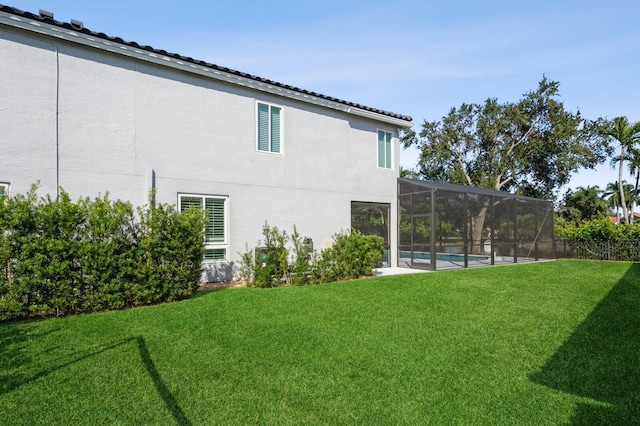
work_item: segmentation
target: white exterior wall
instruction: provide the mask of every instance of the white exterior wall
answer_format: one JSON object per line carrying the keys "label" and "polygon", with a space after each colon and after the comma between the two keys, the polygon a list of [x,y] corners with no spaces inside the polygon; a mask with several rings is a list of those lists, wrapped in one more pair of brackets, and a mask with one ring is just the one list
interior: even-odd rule
{"label": "white exterior wall", "polygon": [[[265,221],[291,233],[294,224],[302,235],[312,238],[316,249],[329,245],[333,234],[350,227],[351,201],[390,203],[390,223],[397,223],[397,185],[399,148],[396,129],[393,125],[207,78],[103,51],[17,30],[0,28],[0,182],[11,182],[11,193],[24,193],[35,181],[40,181],[40,194],[55,194],[58,172],[60,186],[74,198],[109,193],[111,199],[128,200],[137,205],[146,204],[150,188],[150,169],[155,172],[157,202],[176,204],[178,193],[228,196],[228,264],[207,264],[211,273],[207,279],[230,279],[233,264],[248,243],[250,248],[258,241]],[[256,151],[256,101],[270,103],[282,107],[282,155]],[[393,170],[377,168],[377,129],[393,132]],[[397,228],[392,225],[390,261],[396,267]]]}
{"label": "white exterior wall", "polygon": [[25,193],[36,180],[40,180],[43,192],[56,193],[56,122],[55,118],[56,76],[55,46],[50,43],[28,39],[0,30],[0,181],[11,183],[10,193]]}

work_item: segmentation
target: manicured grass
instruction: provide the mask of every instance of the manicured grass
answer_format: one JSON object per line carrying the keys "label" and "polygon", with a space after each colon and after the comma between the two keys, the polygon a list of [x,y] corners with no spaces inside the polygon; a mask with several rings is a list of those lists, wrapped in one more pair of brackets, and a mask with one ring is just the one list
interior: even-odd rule
{"label": "manicured grass", "polygon": [[174,304],[75,317],[0,324],[0,424],[429,424],[637,424],[640,414],[640,264],[579,261],[560,261],[543,263],[376,278],[316,286],[267,289],[236,288],[200,294],[191,300]]}

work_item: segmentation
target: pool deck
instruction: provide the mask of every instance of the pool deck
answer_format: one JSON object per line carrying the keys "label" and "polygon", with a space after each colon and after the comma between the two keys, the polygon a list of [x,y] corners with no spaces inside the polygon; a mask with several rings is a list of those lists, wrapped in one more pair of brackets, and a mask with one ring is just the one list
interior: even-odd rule
{"label": "pool deck", "polygon": [[[487,262],[468,262],[469,268],[484,267],[505,266],[522,264],[536,262],[540,262],[553,261],[553,259],[542,259],[536,260],[529,258],[520,258],[516,264],[511,257],[497,257],[494,266]],[[388,276],[406,274],[411,274],[433,272],[429,269],[423,269],[404,267],[386,267],[384,268],[377,268],[373,271],[375,276]],[[440,271],[456,269],[465,269],[461,263],[462,262],[453,262],[439,261],[437,270]]]}
{"label": "pool deck", "polygon": [[375,276],[385,276],[396,275],[407,274],[426,273],[431,271],[426,270],[406,268],[394,267],[386,267],[382,268],[377,268],[373,271]]}

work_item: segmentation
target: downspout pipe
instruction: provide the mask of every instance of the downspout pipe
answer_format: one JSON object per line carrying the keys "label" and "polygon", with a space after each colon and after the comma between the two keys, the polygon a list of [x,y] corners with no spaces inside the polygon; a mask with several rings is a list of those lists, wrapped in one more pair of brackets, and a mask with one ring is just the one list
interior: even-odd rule
{"label": "downspout pipe", "polygon": [[55,110],[55,134],[56,156],[56,199],[59,199],[60,193],[60,162],[59,129],[59,109],[60,87],[60,68],[59,53],[57,45],[54,44],[56,59],[56,87]]}

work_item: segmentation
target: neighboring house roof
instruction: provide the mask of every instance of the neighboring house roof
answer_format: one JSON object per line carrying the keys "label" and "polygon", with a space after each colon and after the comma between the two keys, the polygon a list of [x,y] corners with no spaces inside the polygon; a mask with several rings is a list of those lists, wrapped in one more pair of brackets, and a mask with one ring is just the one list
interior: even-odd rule
{"label": "neighboring house roof", "polygon": [[[609,220],[613,223],[618,223],[618,220],[622,217],[620,216],[609,216]],[[640,214],[639,212],[635,212],[633,213],[634,219],[634,221],[640,220]]]}
{"label": "neighboring house roof", "polygon": [[147,46],[131,41],[126,41],[119,37],[112,37],[100,32],[95,32],[85,28],[82,22],[73,20],[69,23],[54,20],[52,14],[42,11],[38,15],[0,4],[0,23],[11,26],[28,30],[104,50],[175,68],[235,84],[293,99],[388,123],[403,128],[412,126],[412,117],[370,107],[309,91],[199,60]]}

